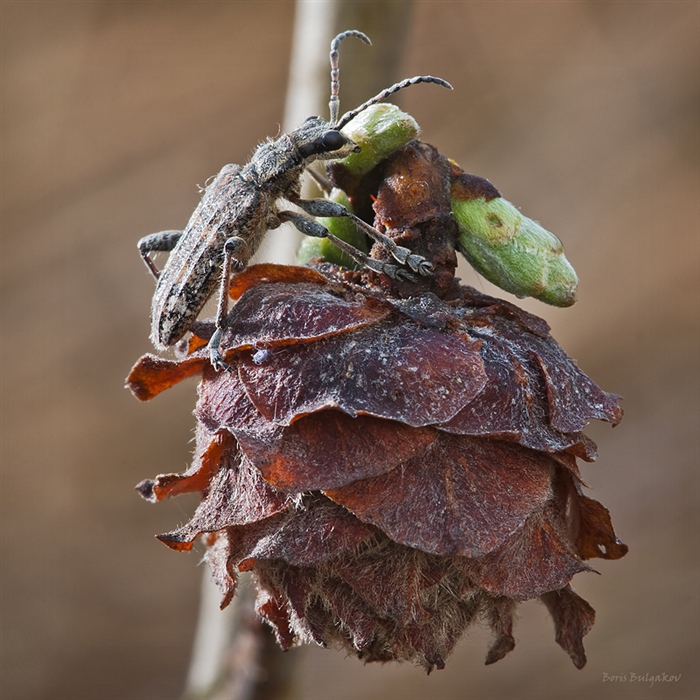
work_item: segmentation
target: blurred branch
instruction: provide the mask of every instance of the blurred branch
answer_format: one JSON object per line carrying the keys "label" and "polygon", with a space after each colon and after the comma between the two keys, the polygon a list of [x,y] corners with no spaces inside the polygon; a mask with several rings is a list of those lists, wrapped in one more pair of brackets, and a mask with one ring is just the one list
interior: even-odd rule
{"label": "blurred branch", "polygon": [[295,658],[293,653],[283,653],[277,645],[272,630],[257,617],[254,608],[256,592],[249,576],[240,576],[237,593],[229,607],[222,612],[219,608],[220,595],[207,567],[203,581],[200,614],[192,658],[183,700],[292,700],[294,693],[293,675]]}
{"label": "blurred branch", "polygon": [[229,646],[229,636],[236,623],[236,618],[240,616],[241,596],[236,597],[228,608],[222,611],[219,608],[220,593],[211,576],[208,565],[204,570],[202,579],[199,615],[193,648],[183,700],[192,700],[209,697],[212,690],[217,684],[224,668],[226,652]]}

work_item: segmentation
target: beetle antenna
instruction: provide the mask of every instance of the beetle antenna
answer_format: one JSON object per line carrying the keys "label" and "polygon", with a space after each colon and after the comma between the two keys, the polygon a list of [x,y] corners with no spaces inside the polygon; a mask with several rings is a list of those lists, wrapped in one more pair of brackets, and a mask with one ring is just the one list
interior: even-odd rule
{"label": "beetle antenna", "polygon": [[417,76],[412,78],[404,80],[382,91],[378,94],[358,107],[344,114],[337,123],[333,122],[335,128],[340,129],[344,126],[358,114],[370,106],[385,99],[389,96],[410,85],[421,83],[433,83],[449,89],[453,89],[451,85],[443,79],[431,76]]}
{"label": "beetle antenna", "polygon": [[341,41],[348,36],[355,36],[361,39],[365,43],[371,45],[371,42],[365,34],[357,30],[347,30],[337,35],[331,42],[330,60],[331,66],[331,96],[329,104],[330,112],[330,122],[333,126],[338,118],[339,108],[339,54],[338,49]]}

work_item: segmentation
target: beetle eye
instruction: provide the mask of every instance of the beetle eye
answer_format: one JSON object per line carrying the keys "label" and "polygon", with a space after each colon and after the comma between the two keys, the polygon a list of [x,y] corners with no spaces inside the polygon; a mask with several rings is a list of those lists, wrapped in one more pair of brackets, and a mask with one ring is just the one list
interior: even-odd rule
{"label": "beetle eye", "polygon": [[334,151],[340,149],[346,142],[345,138],[338,130],[331,130],[324,133],[321,139],[323,147],[328,151]]}

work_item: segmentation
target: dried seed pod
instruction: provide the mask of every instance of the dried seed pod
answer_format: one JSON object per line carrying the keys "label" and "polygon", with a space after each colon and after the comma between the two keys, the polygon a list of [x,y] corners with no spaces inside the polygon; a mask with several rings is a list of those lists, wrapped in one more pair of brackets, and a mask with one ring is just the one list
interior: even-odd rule
{"label": "dried seed pod", "polygon": [[366,661],[409,661],[441,669],[461,635],[478,619],[487,620],[495,636],[485,661],[493,664],[514,648],[513,619],[518,602],[540,597],[555,621],[556,639],[579,669],[586,661],[582,639],[594,623],[594,610],[569,587],[573,575],[590,570],[585,559],[623,557],[628,548],[615,537],[608,510],[583,494],[576,459],[594,460],[595,444],[581,432],[591,418],[619,423],[618,397],[599,389],[552,339],[547,322],[512,305],[458,284],[453,278],[458,227],[451,213],[455,181],[488,198],[494,189],[486,181],[463,174],[429,145],[411,140],[355,182],[350,198],[358,208],[372,211],[377,227],[430,260],[436,272],[433,279],[399,283],[370,272],[350,272],[327,262],[311,268],[258,265],[233,278],[230,295],[234,302],[220,344],[231,372],[218,372],[210,365],[206,344],[215,326],[203,322],[176,362],[145,355],[129,374],[129,387],[144,401],[191,375],[200,373],[195,460],[185,474],[165,474],[138,484],[139,492],[151,502],[189,491],[200,492],[203,499],[189,523],[159,538],[172,549],[188,551],[201,536],[225,607],[234,595],[239,572],[252,572],[258,588],[257,612],[271,625],[283,649],[304,642],[340,645]]}

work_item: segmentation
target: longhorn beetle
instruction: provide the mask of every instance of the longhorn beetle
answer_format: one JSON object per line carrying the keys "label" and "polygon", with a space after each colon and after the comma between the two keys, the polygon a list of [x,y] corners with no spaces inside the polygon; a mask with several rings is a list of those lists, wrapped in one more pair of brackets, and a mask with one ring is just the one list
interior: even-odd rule
{"label": "longhorn beetle", "polygon": [[[220,286],[214,332],[208,344],[212,365],[218,370],[229,369],[219,349],[226,323],[231,273],[243,270],[260,246],[266,232],[288,221],[306,235],[327,238],[360,264],[394,278],[415,279],[403,265],[424,276],[431,275],[432,266],[425,258],[397,245],[389,238],[335,202],[321,199],[302,200],[300,179],[306,168],[315,160],[337,160],[361,149],[340,131],[351,119],[371,105],[412,84],[433,83],[451,89],[447,81],[431,76],[418,76],[396,83],[356,108],[339,117],[339,83],[338,48],[344,37],[355,36],[370,45],[370,40],[360,31],[348,30],[332,39],[330,52],[331,74],[330,121],[312,115],[296,130],[261,143],[246,166],[226,164],[207,188],[184,231],[164,231],[144,237],[138,243],[140,254],[157,281],[151,308],[151,339],[156,348],[163,349],[173,345],[191,328],[205,303]],[[317,221],[309,217],[348,217],[363,231],[391,253],[400,265],[375,260],[333,235]],[[171,251],[162,272],[157,269],[149,254],[158,251]],[[309,216],[278,208],[279,198],[299,206]]]}

